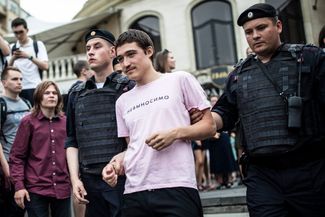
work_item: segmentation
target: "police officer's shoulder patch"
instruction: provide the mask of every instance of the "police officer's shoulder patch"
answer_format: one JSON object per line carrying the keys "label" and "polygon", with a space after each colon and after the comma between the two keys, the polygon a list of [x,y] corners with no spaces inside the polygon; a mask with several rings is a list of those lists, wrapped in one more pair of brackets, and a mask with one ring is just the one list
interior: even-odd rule
{"label": "police officer's shoulder patch", "polygon": [[236,65],[233,67],[235,68],[234,71],[235,71],[239,74],[244,65],[251,61],[254,57],[254,55],[249,55],[248,57],[244,59],[240,59]]}
{"label": "police officer's shoulder patch", "polygon": [[83,82],[73,87],[73,89],[71,89],[71,92],[77,92],[85,88],[86,84],[86,82]]}

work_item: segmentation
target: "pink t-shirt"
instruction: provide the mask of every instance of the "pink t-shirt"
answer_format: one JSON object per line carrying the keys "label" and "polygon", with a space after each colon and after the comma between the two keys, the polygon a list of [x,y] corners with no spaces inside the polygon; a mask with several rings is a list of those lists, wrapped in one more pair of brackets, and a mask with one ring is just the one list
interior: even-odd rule
{"label": "pink t-shirt", "polygon": [[130,137],[130,141],[125,155],[124,162],[125,171],[126,175],[125,194],[146,190],[176,187],[183,187],[196,188],[196,184],[194,160],[192,149],[190,141],[178,140],[168,147],[160,151],[157,151],[147,145],[145,141],[149,136],[157,132],[167,131],[175,128],[190,125],[190,119],[188,111],[192,108],[206,109],[210,107],[210,103],[206,100],[206,94],[198,82],[190,73],[180,71],[171,73],[162,74],[160,78],[143,86],[136,86],[131,90],[123,94],[116,102],[116,112],[119,137]]}

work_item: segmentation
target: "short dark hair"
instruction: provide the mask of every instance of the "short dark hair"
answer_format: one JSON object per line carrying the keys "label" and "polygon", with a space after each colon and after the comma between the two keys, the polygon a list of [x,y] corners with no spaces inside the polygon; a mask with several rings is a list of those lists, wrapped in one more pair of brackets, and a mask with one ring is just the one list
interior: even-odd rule
{"label": "short dark hair", "polygon": [[87,68],[88,68],[88,64],[87,61],[83,60],[80,60],[76,62],[73,67],[73,71],[75,75],[79,78],[81,74],[82,69]]}
{"label": "short dark hair", "polygon": [[15,27],[22,25],[23,25],[26,30],[28,28],[26,20],[22,18],[18,17],[16,18],[12,21],[11,26],[12,28]]}
{"label": "short dark hair", "polygon": [[164,49],[164,50],[157,53],[155,59],[155,69],[160,72],[163,73],[165,73],[167,71],[166,62],[167,64],[168,54],[170,51],[166,49]]}
{"label": "short dark hair", "polygon": [[325,48],[324,37],[325,39],[325,25],[324,25],[321,30],[319,34],[319,47],[321,48]]}
{"label": "short dark hair", "polygon": [[[150,37],[146,32],[139,30],[133,29],[129,29],[129,30],[121,34],[118,38],[115,43],[115,49],[117,50],[118,47],[120,47],[125,44],[128,43],[136,42],[138,46],[142,48],[145,52],[148,47],[152,47],[154,52],[154,46],[152,41]],[[152,54],[151,59],[153,62],[153,56]]]}
{"label": "short dark hair", "polygon": [[5,67],[1,74],[1,80],[6,80],[8,76],[9,72],[9,70],[16,71],[21,73],[21,71],[17,68],[12,66],[8,66],[6,67]]}

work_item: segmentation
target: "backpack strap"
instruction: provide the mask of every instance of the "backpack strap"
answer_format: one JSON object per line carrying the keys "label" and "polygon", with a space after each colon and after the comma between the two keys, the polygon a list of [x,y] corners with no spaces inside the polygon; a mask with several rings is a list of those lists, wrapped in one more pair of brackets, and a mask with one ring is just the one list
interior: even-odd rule
{"label": "backpack strap", "polygon": [[38,41],[34,40],[33,41],[33,45],[36,59],[38,56],[38,51],[39,53],[38,45]]}
{"label": "backpack strap", "polygon": [[[34,40],[33,41],[33,45],[36,59],[38,56],[39,49],[38,46],[38,41]],[[42,74],[43,70],[42,70],[39,68],[38,67],[39,73],[41,80],[43,79],[43,72]]]}
{"label": "backpack strap", "polygon": [[7,106],[6,101],[2,98],[4,97],[0,97],[0,115],[1,129],[0,127],[2,133],[2,131],[3,125],[6,120],[7,112]]}
{"label": "backpack strap", "polygon": [[29,100],[26,99],[22,97],[20,97],[26,104],[27,105],[29,110],[33,107],[32,106]]}

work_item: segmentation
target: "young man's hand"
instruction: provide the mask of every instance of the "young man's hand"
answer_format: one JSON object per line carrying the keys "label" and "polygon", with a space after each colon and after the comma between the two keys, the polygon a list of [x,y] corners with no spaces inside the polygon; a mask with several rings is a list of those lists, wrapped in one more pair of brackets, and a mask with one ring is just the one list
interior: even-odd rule
{"label": "young man's hand", "polygon": [[87,193],[85,189],[81,180],[79,179],[77,180],[76,181],[72,183],[73,190],[73,194],[76,200],[79,204],[86,204],[90,202],[84,197],[88,194]]}
{"label": "young man's hand", "polygon": [[167,132],[162,132],[156,133],[147,138],[145,142],[151,147],[156,150],[159,151],[169,146],[175,141],[176,137],[176,131],[174,130]]}
{"label": "young man's hand", "polygon": [[114,163],[109,163],[103,168],[102,173],[102,177],[105,182],[112,187],[115,187],[117,183],[118,175],[115,170],[115,168]]}
{"label": "young man's hand", "polygon": [[23,209],[25,208],[24,200],[26,196],[27,201],[30,201],[30,197],[28,191],[26,189],[22,189],[17,191],[16,191],[14,195],[14,198],[17,205]]}
{"label": "young man's hand", "polygon": [[24,51],[20,50],[17,50],[13,52],[13,55],[14,59],[23,58],[28,58],[31,56],[29,55]]}

